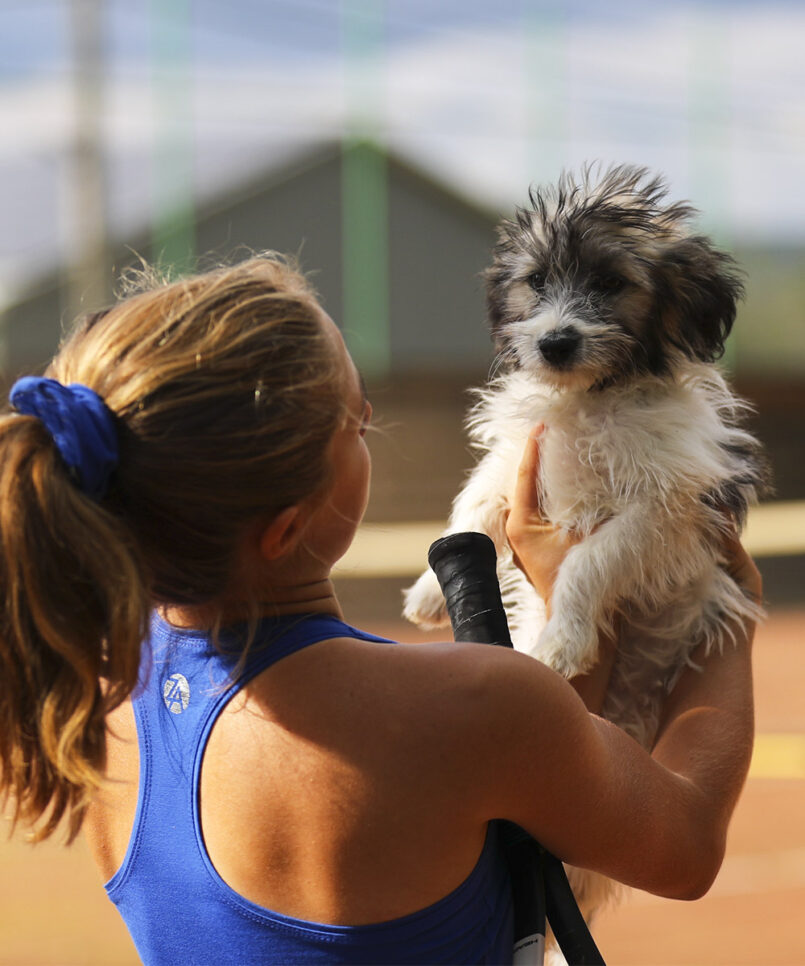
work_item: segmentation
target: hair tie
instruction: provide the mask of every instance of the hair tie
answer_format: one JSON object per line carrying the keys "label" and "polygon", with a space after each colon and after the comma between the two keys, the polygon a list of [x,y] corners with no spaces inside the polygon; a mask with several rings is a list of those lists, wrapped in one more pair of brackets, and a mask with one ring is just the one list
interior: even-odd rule
{"label": "hair tie", "polygon": [[95,500],[101,500],[106,493],[111,474],[118,465],[119,449],[114,415],[97,393],[88,387],[77,383],[66,386],[53,379],[41,377],[23,377],[14,384],[9,395],[10,403],[18,413],[37,417],[49,432],[62,458],[80,489]]}

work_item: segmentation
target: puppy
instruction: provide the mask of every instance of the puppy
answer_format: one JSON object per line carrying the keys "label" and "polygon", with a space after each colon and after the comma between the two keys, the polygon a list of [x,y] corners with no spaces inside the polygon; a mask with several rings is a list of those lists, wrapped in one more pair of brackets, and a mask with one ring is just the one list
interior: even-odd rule
{"label": "puppy", "polygon": [[[467,425],[480,458],[454,503],[446,533],[473,530],[489,533],[498,548],[501,586],[515,645],[569,677],[589,670],[596,660],[599,636],[618,617],[618,654],[602,713],[648,748],[653,743],[663,699],[698,645],[719,649],[730,636],[731,621],[761,614],[723,567],[722,542],[727,510],[740,526],[764,482],[765,466],[757,441],[739,425],[748,408],[730,390],[714,362],[722,353],[744,289],[735,262],[690,226],[695,212],[687,203],[667,203],[664,183],[641,168],[620,165],[602,172],[588,166],[578,178],[565,173],[556,186],[530,192],[530,205],[501,224],[491,267],[486,274],[489,319],[496,350],[496,374],[478,396]],[[547,427],[541,447],[540,493],[546,519],[585,538],[568,552],[555,584],[551,619],[546,623],[543,604],[514,563],[505,538],[505,518],[528,432],[539,422]],[[428,570],[405,594],[404,616],[426,628],[447,621],[435,574]],[[582,909],[588,917],[609,889],[583,875]]]}

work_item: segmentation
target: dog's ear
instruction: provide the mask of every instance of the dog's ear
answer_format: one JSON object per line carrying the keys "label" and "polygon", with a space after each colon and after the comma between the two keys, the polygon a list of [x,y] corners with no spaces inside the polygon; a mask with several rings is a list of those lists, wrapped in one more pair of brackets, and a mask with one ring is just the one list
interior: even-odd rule
{"label": "dog's ear", "polygon": [[715,249],[706,237],[694,236],[672,242],[664,251],[659,261],[656,280],[657,308],[667,338],[690,357],[710,362],[720,357],[736,316],[738,301],[743,297],[744,289],[740,271],[732,256]]}
{"label": "dog's ear", "polygon": [[487,312],[487,322],[496,352],[501,352],[505,347],[505,336],[506,324],[511,321],[511,311],[507,303],[517,258],[523,250],[523,235],[529,223],[527,213],[518,209],[516,222],[506,219],[501,221],[496,230],[498,240],[494,247],[492,262],[482,274],[485,289]]}
{"label": "dog's ear", "polygon": [[510,279],[510,273],[501,263],[496,256],[492,265],[484,271],[483,276],[485,284],[487,311],[487,321],[496,351],[500,351],[504,348],[503,331],[505,320],[505,303],[507,283]]}

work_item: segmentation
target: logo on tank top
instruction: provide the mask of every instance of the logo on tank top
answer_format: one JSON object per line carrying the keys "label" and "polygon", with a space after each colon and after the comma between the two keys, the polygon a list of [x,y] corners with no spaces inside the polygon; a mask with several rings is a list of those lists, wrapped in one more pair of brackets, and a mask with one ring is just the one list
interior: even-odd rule
{"label": "logo on tank top", "polygon": [[190,689],[189,684],[185,676],[180,673],[173,673],[165,682],[163,689],[163,697],[165,705],[170,712],[177,715],[182,713],[188,706],[190,699]]}

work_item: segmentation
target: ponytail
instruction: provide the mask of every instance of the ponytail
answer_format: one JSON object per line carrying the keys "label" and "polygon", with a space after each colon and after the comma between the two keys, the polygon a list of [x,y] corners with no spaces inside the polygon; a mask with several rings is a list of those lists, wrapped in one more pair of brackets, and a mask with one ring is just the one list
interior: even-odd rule
{"label": "ponytail", "polygon": [[[253,524],[322,491],[329,478],[328,444],[344,417],[341,368],[312,289],[290,260],[269,253],[166,285],[153,280],[109,309],[86,319],[67,339],[42,378],[22,378],[11,392],[16,413],[0,416],[0,793],[11,801],[13,818],[34,826],[34,839],[46,838],[66,819],[70,839],[78,833],[91,793],[102,783],[105,763],[105,718],[136,686],[141,643],[146,634],[149,609],[155,605],[202,606],[221,616],[222,603],[240,582],[235,565],[241,535]],[[259,610],[257,597],[245,603]]]}
{"label": "ponytail", "polygon": [[101,784],[105,761],[105,716],[123,701],[136,685],[141,644],[148,625],[149,595],[145,570],[121,521],[75,486],[47,428],[34,416],[9,414],[0,418],[0,723],[0,788],[11,805],[13,820],[31,824],[35,841],[49,837],[65,818],[69,841],[78,833],[91,792]]}

